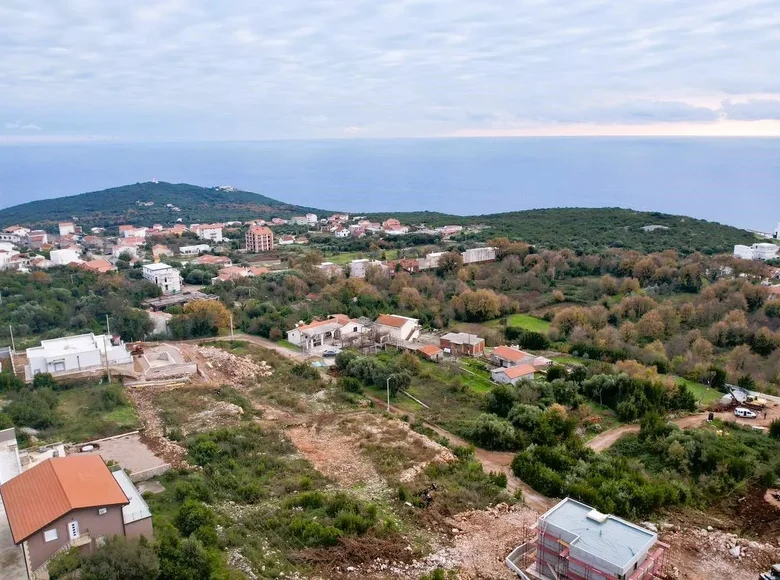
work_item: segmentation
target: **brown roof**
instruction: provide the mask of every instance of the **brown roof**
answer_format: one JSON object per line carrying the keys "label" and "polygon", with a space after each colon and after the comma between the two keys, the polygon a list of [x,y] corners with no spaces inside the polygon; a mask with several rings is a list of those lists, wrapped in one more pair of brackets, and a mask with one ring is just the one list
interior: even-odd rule
{"label": "brown roof", "polygon": [[95,271],[102,273],[110,272],[116,269],[108,260],[101,258],[93,260],[82,263],[82,267]]}
{"label": "brown roof", "polygon": [[520,350],[506,346],[497,346],[493,351],[493,355],[497,356],[503,359],[515,362],[522,360],[526,358],[533,357],[530,354]]}
{"label": "brown roof", "polygon": [[377,319],[376,322],[381,325],[394,327],[399,328],[403,327],[408,321],[408,319],[392,315],[381,314]]}
{"label": "brown roof", "polygon": [[501,372],[507,376],[508,378],[513,379],[525,376],[535,374],[535,369],[532,365],[526,364],[522,364],[517,366],[512,367],[504,368],[496,372]]}
{"label": "brown roof", "polygon": [[129,504],[128,499],[100,456],[96,455],[75,455],[49,459],[24,472],[0,486],[0,490],[15,544],[19,544],[33,534],[75,509]]}
{"label": "brown roof", "polygon": [[422,353],[429,357],[433,357],[443,352],[441,349],[433,345],[427,345],[420,347],[417,351]]}
{"label": "brown roof", "polygon": [[273,232],[268,227],[262,226],[252,226],[249,228],[249,232],[256,235],[273,235]]}

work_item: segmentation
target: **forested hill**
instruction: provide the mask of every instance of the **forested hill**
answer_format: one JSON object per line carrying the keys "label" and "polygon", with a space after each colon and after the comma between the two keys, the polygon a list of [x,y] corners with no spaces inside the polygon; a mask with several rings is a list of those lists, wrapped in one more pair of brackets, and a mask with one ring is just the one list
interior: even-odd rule
{"label": "forested hill", "polygon": [[[655,212],[644,212],[620,208],[550,208],[487,215],[462,217],[432,212],[420,212],[394,215],[404,223],[414,224],[423,223],[431,227],[452,224],[488,226],[478,233],[466,235],[467,239],[484,240],[499,237],[506,237],[551,249],[570,248],[588,253],[610,247],[628,248],[651,252],[673,249],[686,254],[696,251],[712,254],[732,251],[735,244],[754,244],[757,240],[755,235],[743,229],[704,220]],[[372,219],[381,219],[392,214],[371,214]]]}
{"label": "forested hill", "polygon": [[[278,217],[289,217],[310,212],[319,213],[325,211],[285,203],[259,194],[243,191],[228,191],[185,184],[179,184],[147,182],[65,197],[35,201],[0,210],[0,227],[21,224],[55,231],[57,223],[77,218],[80,225],[87,226],[108,226],[122,224],[150,225],[154,223],[169,224],[181,218],[184,224]],[[166,204],[181,208],[178,212],[172,211]],[[154,202],[151,206],[141,205],[142,202]]]}

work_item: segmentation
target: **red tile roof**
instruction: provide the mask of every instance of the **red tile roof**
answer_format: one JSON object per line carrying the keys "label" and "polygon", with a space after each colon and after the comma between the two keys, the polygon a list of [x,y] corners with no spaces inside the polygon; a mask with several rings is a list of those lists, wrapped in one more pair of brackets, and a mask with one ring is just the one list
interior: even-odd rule
{"label": "red tile roof", "polygon": [[443,352],[441,349],[433,345],[426,345],[419,348],[418,351],[424,354],[429,357],[433,357]]}
{"label": "red tile roof", "polygon": [[0,487],[0,494],[4,503],[14,542],[18,544],[49,524],[75,509],[129,504],[128,499],[100,456],[96,455],[74,455],[49,459],[11,479]]}
{"label": "red tile roof", "polygon": [[532,365],[526,364],[522,364],[520,365],[501,369],[501,370],[497,372],[501,372],[511,379],[519,378],[525,376],[534,374],[535,369]]}
{"label": "red tile roof", "polygon": [[408,319],[392,315],[381,314],[376,321],[377,323],[385,326],[389,326],[399,328],[403,327],[408,321]]}
{"label": "red tile roof", "polygon": [[498,346],[493,351],[493,355],[509,361],[515,362],[534,356],[522,351],[506,346]]}
{"label": "red tile roof", "polygon": [[116,269],[108,260],[101,258],[85,262],[81,266],[90,270],[95,271],[102,273],[105,273]]}

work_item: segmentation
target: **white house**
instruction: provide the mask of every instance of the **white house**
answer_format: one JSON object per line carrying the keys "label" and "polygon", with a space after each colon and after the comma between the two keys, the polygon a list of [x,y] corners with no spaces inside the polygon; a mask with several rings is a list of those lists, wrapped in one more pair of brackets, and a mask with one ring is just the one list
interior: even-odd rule
{"label": "white house", "polygon": [[366,272],[369,267],[377,267],[383,269],[387,269],[387,266],[380,261],[376,260],[360,259],[351,261],[350,266],[350,278],[365,278]]}
{"label": "white house", "polygon": [[40,346],[26,349],[28,364],[25,368],[25,375],[27,380],[31,380],[37,373],[46,373],[57,374],[99,368],[107,363],[111,365],[132,364],[132,357],[122,341],[112,342],[111,337],[91,333],[81,335],[48,340],[42,340]]}
{"label": "white house", "polygon": [[423,257],[418,260],[420,270],[434,269],[439,267],[439,263],[441,258],[446,252],[436,252],[434,253],[430,253]]}
{"label": "white house", "polygon": [[772,243],[768,243],[756,243],[751,246],[739,245],[734,245],[734,256],[738,258],[753,260],[768,260],[777,258],[780,253],[780,246]]}
{"label": "white house", "polygon": [[80,257],[80,253],[77,249],[69,248],[64,249],[54,250],[50,251],[50,260],[55,265],[64,265],[81,261]]}
{"label": "white house", "polygon": [[305,217],[308,225],[316,225],[318,221],[318,217],[317,215],[312,213],[308,213]]}
{"label": "white house", "polygon": [[143,265],[142,270],[142,274],[144,278],[154,283],[160,287],[164,294],[175,294],[181,292],[181,279],[179,271],[171,266],[163,263],[155,263]]}
{"label": "white house", "polygon": [[13,249],[9,250],[4,249],[0,249],[0,270],[5,269],[14,257],[19,255],[19,252]]}
{"label": "white house", "polygon": [[198,234],[199,239],[208,240],[219,242],[223,241],[223,228],[222,224],[200,224],[190,228]]}
{"label": "white house", "polygon": [[379,335],[383,334],[384,332],[388,333],[391,338],[397,341],[415,341],[419,338],[420,332],[419,320],[412,318],[402,316],[382,314],[376,319],[376,328]]}
{"label": "white house", "polygon": [[490,356],[491,362],[500,367],[511,367],[525,364],[532,365],[536,356],[513,347],[505,346],[499,346],[494,348]]}
{"label": "white house", "polygon": [[211,246],[207,244],[198,244],[200,245],[182,246],[179,249],[179,253],[182,255],[198,255],[199,253],[211,251]]}
{"label": "white house", "polygon": [[773,237],[776,239],[780,239],[780,222],[778,222],[778,223],[775,230],[774,235]]}
{"label": "white house", "polygon": [[497,249],[494,247],[483,247],[479,248],[473,248],[462,252],[463,262],[465,264],[487,262],[496,260],[496,253]]}
{"label": "white house", "polygon": [[118,227],[121,234],[123,238],[145,238],[148,228],[142,227],[137,227],[130,225],[122,225]]}
{"label": "white house", "polygon": [[112,255],[118,259],[122,254],[127,254],[134,258],[138,257],[138,247],[133,245],[117,244],[112,247]]}
{"label": "white house", "polygon": [[[315,321],[308,324],[297,324],[295,328],[287,331],[287,340],[291,343],[300,347],[305,351],[325,344],[326,340],[335,338],[345,326],[349,326],[351,322],[348,316],[341,314],[336,314],[325,320]],[[350,327],[349,332],[353,332]]]}
{"label": "white house", "polygon": [[351,233],[349,229],[342,227],[340,227],[334,231],[334,236],[337,238],[344,238],[349,237]]}
{"label": "white house", "polygon": [[59,234],[60,236],[64,236],[75,233],[75,227],[74,223],[70,222],[62,222],[58,224]]}
{"label": "white house", "polygon": [[491,370],[491,377],[494,382],[504,384],[509,384],[516,385],[519,381],[533,379],[535,371],[535,366],[528,364],[521,364],[519,365],[506,368],[502,367]]}

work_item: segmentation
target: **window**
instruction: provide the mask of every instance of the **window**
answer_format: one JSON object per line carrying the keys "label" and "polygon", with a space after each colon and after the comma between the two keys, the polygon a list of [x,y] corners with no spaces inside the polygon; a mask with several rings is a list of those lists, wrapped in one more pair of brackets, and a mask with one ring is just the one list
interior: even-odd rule
{"label": "window", "polygon": [[107,508],[99,508],[98,510],[98,514],[101,515],[105,515],[107,512]]}
{"label": "window", "polygon": [[52,529],[44,531],[44,538],[45,542],[50,542],[55,540],[58,539],[58,534],[56,529]]}
{"label": "window", "polygon": [[76,539],[80,536],[79,530],[79,526],[78,521],[75,520],[68,523],[69,536],[71,540]]}

